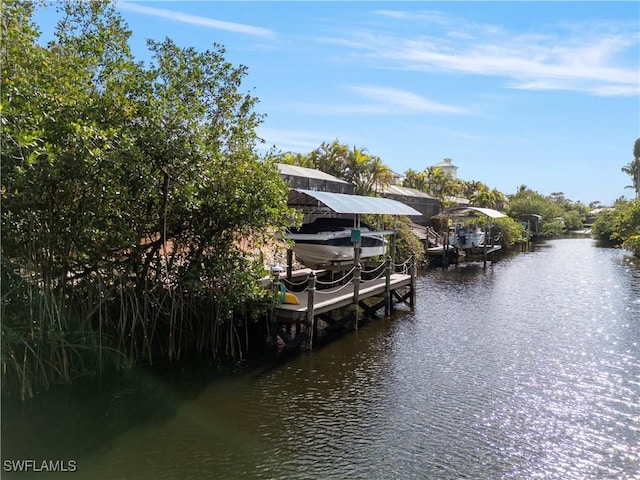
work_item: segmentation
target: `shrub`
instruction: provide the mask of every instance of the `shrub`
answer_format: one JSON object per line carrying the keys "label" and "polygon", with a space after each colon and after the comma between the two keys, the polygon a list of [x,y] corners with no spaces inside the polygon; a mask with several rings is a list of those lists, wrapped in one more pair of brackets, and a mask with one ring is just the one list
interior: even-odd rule
{"label": "shrub", "polygon": [[592,234],[596,239],[604,241],[612,241],[614,212],[615,211],[607,209],[602,211],[597,214],[591,228]]}
{"label": "shrub", "polygon": [[501,237],[501,243],[506,247],[510,247],[523,240],[523,227],[521,223],[509,217],[505,218],[496,219],[495,224]]}
{"label": "shrub", "polygon": [[632,251],[635,256],[640,257],[640,235],[633,235],[624,240],[622,245],[626,249]]}

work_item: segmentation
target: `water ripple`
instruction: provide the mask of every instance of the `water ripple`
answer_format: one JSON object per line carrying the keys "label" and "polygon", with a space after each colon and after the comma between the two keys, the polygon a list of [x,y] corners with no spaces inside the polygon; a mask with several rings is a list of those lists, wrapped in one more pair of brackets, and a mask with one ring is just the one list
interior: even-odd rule
{"label": "water ripple", "polygon": [[589,239],[553,241],[531,252],[504,259],[484,270],[478,263],[429,272],[419,279],[417,310],[372,323],[308,354],[261,373],[212,383],[197,398],[181,403],[172,417],[129,432],[83,465],[90,478],[121,478],[125,470],[131,478],[320,479],[640,479],[640,264],[623,251],[597,248]]}

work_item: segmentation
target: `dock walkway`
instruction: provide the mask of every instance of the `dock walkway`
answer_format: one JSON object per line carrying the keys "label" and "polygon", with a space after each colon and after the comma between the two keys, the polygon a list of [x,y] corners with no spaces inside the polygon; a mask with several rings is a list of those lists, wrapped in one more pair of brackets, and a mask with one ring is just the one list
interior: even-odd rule
{"label": "dock walkway", "polygon": [[[393,310],[394,301],[407,303],[413,309],[415,301],[415,285],[417,273],[417,265],[415,256],[403,264],[395,265],[389,256],[387,260],[372,270],[364,271],[359,264],[341,278],[329,282],[318,280],[315,271],[311,270],[306,280],[299,282],[281,279],[279,275],[275,275],[272,287],[274,292],[284,292],[287,282],[296,287],[305,285],[302,291],[292,292],[297,298],[298,304],[275,302],[270,323],[270,338],[273,343],[278,338],[283,341],[286,348],[296,348],[306,341],[310,350],[318,333],[317,318],[335,328],[344,328],[351,325],[357,329],[360,316],[371,316],[384,307],[385,315],[390,315]],[[374,297],[382,297],[373,302],[363,301]]]}
{"label": "dock walkway", "polygon": [[[343,286],[325,290],[316,290],[313,310],[316,315],[348,306],[354,302],[354,287],[353,283],[349,283]],[[306,320],[308,315],[308,299],[309,291],[305,291],[294,294],[298,297],[299,304],[277,304],[275,314],[278,319],[291,321]],[[361,281],[359,291],[359,300],[382,295],[385,294],[387,287],[385,277],[369,281]],[[411,275],[399,273],[392,273],[390,277],[390,287],[394,290],[404,286],[411,286]]]}
{"label": "dock walkway", "polygon": [[458,263],[462,257],[468,261],[481,259],[484,261],[485,267],[488,260],[494,261],[495,253],[502,251],[502,245],[498,244],[487,245],[481,244],[471,249],[465,250],[449,245],[441,245],[425,248],[425,254],[431,265],[440,267]]}

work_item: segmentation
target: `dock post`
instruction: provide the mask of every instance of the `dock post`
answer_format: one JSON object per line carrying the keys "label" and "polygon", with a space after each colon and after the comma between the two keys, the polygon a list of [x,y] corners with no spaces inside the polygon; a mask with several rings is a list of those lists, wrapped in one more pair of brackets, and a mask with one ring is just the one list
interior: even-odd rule
{"label": "dock post", "polygon": [[308,278],[308,285],[307,308],[307,323],[309,330],[309,350],[312,350],[315,327],[314,299],[315,295],[316,285],[316,273],[312,270]]}
{"label": "dock post", "polygon": [[391,282],[392,260],[392,256],[388,256],[386,260],[385,272],[386,278],[385,296],[386,300],[385,309],[385,316],[389,316],[392,311],[392,307]]}
{"label": "dock post", "polygon": [[449,249],[450,245],[449,236],[449,218],[447,215],[443,236],[443,243],[442,266],[444,268],[448,268],[450,259],[449,256],[450,254]]}
{"label": "dock post", "polygon": [[278,329],[276,312],[276,305],[278,302],[278,297],[280,294],[280,274],[283,268],[278,264],[274,264],[271,268],[271,272],[272,278],[271,287],[273,291],[273,301],[270,322],[269,320],[268,333],[269,343],[275,347],[277,344],[277,331]]}
{"label": "dock post", "polygon": [[488,241],[489,229],[487,225],[485,225],[484,245],[483,248],[484,257],[483,268],[486,269],[487,263],[487,245]]}
{"label": "dock post", "polygon": [[358,330],[359,316],[359,292],[361,276],[361,267],[360,263],[357,263],[354,270],[354,276],[353,280],[354,286],[354,294],[355,316],[355,329]]}
{"label": "dock post", "polygon": [[292,249],[287,249],[287,271],[286,269],[287,275],[287,279],[290,283],[292,281],[293,261],[293,253]]}
{"label": "dock post", "polygon": [[410,298],[410,307],[413,311],[415,305],[416,299],[416,290],[417,268],[417,258],[415,253],[413,253],[411,259],[411,267],[410,276],[411,274],[410,287],[411,291]]}
{"label": "dock post", "polygon": [[[395,261],[396,255],[396,235],[395,233],[390,236],[389,247],[389,254],[393,260],[391,261]],[[395,229],[395,224],[394,227]]]}

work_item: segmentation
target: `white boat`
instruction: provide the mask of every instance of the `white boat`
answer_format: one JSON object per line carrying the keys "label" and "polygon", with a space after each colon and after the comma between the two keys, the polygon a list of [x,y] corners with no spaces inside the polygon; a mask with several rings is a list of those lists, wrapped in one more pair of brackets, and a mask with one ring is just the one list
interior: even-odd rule
{"label": "white boat", "polygon": [[461,249],[466,250],[476,248],[484,244],[485,234],[480,228],[473,229],[469,228],[459,227],[449,236],[449,245]]}
{"label": "white boat", "polygon": [[[353,220],[329,218],[319,218],[311,223],[302,225],[298,230],[289,232],[285,238],[295,241],[293,250],[298,260],[308,266],[321,266],[339,262],[354,262],[354,246],[352,238]],[[383,232],[373,230],[365,225],[360,225],[360,258],[363,259],[386,254],[386,242]]]}

